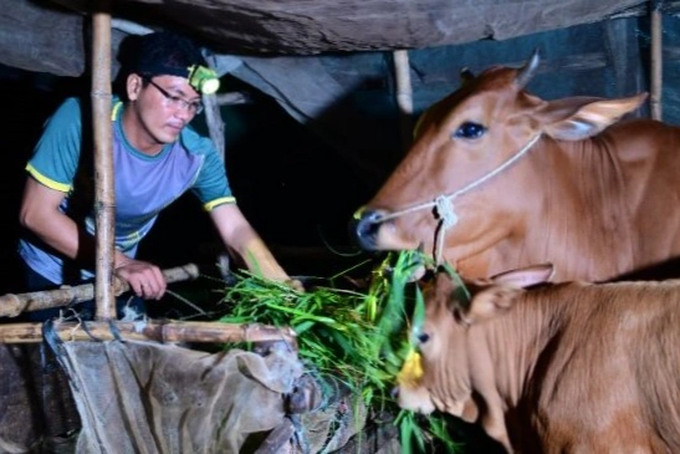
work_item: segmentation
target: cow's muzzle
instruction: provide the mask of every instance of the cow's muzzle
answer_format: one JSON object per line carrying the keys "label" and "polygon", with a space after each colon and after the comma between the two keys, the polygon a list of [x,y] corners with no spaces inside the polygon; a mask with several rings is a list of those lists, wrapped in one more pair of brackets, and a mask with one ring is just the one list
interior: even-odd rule
{"label": "cow's muzzle", "polygon": [[359,247],[368,251],[373,251],[377,250],[377,238],[381,223],[380,220],[383,215],[380,211],[374,210],[365,210],[363,208],[357,211],[350,222],[350,236],[354,238]]}

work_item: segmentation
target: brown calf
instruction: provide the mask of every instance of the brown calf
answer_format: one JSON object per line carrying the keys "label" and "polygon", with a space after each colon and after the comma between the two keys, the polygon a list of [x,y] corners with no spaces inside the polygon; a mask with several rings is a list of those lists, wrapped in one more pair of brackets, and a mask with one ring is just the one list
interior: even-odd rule
{"label": "brown calf", "polygon": [[439,273],[434,284],[425,290],[426,314],[424,322],[414,328],[421,359],[417,356],[404,366],[400,375],[399,402],[402,407],[426,413],[436,409],[482,424],[487,433],[505,446],[508,452],[545,453],[680,453],[680,281],[597,284],[574,282],[525,288],[546,281],[552,272],[551,266],[540,266],[503,273],[492,279],[467,283],[470,302],[447,274]]}

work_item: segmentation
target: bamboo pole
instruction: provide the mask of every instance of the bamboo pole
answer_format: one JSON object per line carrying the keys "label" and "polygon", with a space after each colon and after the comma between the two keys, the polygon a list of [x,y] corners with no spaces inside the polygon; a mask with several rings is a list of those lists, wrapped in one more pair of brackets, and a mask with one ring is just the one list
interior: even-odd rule
{"label": "bamboo pole", "polygon": [[399,110],[399,116],[400,128],[403,150],[407,151],[410,147],[412,139],[412,132],[413,126],[412,122],[413,108],[412,89],[410,75],[410,67],[408,54],[408,50],[397,50],[393,52],[393,57],[395,69],[396,89],[396,97]]}
{"label": "bamboo pole", "polygon": [[651,115],[652,119],[662,121],[662,85],[663,63],[663,55],[662,32],[663,25],[662,6],[663,0],[651,0],[651,66],[650,101]]}
{"label": "bamboo pole", "polygon": [[[24,312],[29,312],[56,307],[64,306],[94,299],[94,285],[90,283],[72,287],[19,294],[6,294],[0,297],[0,317],[15,317]],[[199,268],[193,264],[187,264],[180,267],[163,270],[163,274],[167,282],[171,283],[196,279],[199,275]],[[116,297],[130,290],[129,284],[118,279],[114,279],[113,290]]]}
{"label": "bamboo pole", "polygon": [[[171,342],[218,343],[238,343],[242,342],[267,343],[283,341],[297,352],[296,334],[291,327],[278,328],[270,325],[255,324],[233,324],[214,322],[189,322],[150,320],[131,322],[111,321],[66,322],[54,321],[55,332],[62,341],[108,341],[120,338],[124,340],[152,341],[164,343]],[[43,323],[16,323],[14,324],[0,325],[0,343],[37,343],[43,341]]]}
{"label": "bamboo pole", "polygon": [[92,90],[91,95],[93,114],[94,139],[96,242],[95,286],[96,318],[100,320],[116,318],[113,269],[115,248],[114,244],[115,232],[115,194],[112,149],[113,151],[112,127],[110,118],[112,102],[111,81],[111,0],[100,0],[95,3],[93,14],[93,27],[94,31],[92,51]]}
{"label": "bamboo pole", "polygon": [[225,161],[225,125],[221,115],[220,106],[217,96],[214,94],[204,94],[202,98],[205,108],[206,121],[211,139],[213,142],[223,162]]}

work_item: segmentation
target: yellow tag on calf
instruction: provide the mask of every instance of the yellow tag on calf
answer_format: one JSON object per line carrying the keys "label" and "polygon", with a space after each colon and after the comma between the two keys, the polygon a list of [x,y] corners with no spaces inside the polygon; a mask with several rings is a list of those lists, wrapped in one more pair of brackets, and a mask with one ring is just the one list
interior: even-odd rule
{"label": "yellow tag on calf", "polygon": [[423,375],[422,359],[420,354],[412,348],[409,352],[400,371],[397,376],[398,383],[403,386],[416,387]]}

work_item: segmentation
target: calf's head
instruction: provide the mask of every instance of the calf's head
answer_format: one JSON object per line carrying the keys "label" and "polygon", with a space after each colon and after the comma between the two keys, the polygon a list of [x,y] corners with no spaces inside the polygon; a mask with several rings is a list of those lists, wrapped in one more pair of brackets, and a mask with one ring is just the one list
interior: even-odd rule
{"label": "calf's head", "polygon": [[424,285],[425,316],[421,324],[414,324],[412,336],[416,343],[415,350],[404,363],[397,379],[398,404],[403,408],[427,414],[436,409],[470,421],[476,420],[478,406],[472,396],[473,390],[478,392],[476,376],[493,376],[493,370],[484,370],[478,358],[488,353],[480,350],[484,347],[476,343],[482,326],[510,310],[526,287],[547,282],[553,273],[552,265],[545,264],[506,272],[485,280],[477,280],[464,283],[453,278],[447,272],[439,271],[433,281]]}

